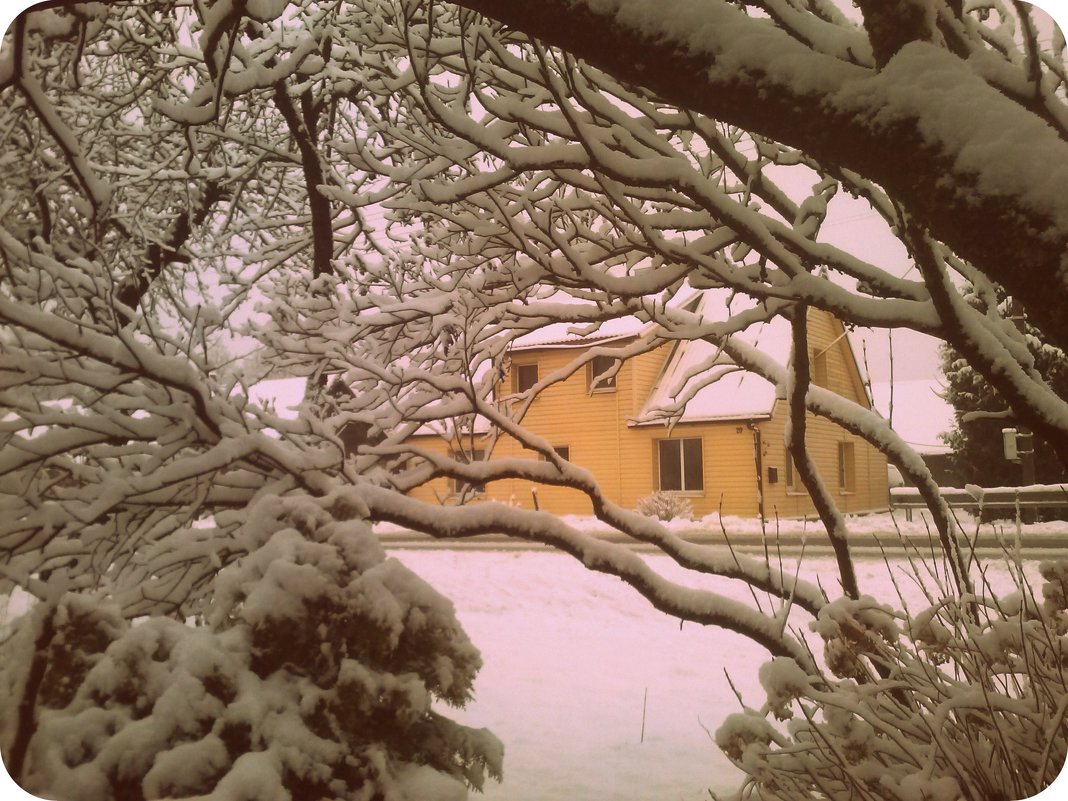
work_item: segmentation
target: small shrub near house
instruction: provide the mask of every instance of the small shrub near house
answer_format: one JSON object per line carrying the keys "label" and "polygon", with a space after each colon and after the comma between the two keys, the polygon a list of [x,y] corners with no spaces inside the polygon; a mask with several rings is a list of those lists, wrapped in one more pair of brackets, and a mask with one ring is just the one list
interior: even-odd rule
{"label": "small shrub near house", "polygon": [[638,500],[637,509],[639,513],[663,521],[669,521],[677,519],[693,520],[692,506],[689,500],[675,493],[659,491]]}

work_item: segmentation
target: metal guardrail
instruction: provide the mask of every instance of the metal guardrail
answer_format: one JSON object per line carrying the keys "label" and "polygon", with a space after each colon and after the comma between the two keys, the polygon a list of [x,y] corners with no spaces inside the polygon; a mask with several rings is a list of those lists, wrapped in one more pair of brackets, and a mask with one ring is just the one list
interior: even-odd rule
{"label": "metal guardrail", "polygon": [[[985,488],[970,484],[963,488],[941,488],[941,496],[951,508],[959,508],[977,512],[984,509],[1007,509],[1068,508],[1068,484],[1053,484],[1022,487],[1003,487]],[[922,498],[918,489],[910,487],[895,487],[890,490],[890,509],[904,509],[908,520],[912,520],[912,509],[928,507],[926,501]]]}

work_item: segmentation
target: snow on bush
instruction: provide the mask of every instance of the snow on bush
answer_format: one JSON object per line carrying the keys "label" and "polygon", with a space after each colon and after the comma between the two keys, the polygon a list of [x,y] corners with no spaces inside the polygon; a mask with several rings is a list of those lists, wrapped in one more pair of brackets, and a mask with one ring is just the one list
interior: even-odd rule
{"label": "snow on bush", "polygon": [[[4,725],[0,747],[8,760],[23,751],[22,784],[32,792],[71,801],[191,798],[261,801],[272,799],[463,799],[467,786],[481,787],[487,774],[501,776],[502,745],[491,733],[458,725],[435,709],[436,699],[458,707],[468,701],[481,658],[455,619],[452,604],[395,559],[387,559],[365,520],[335,520],[320,501],[266,497],[248,517],[260,546],[219,573],[212,604],[199,627],[159,615],[130,625],[108,601],[69,593],[54,604],[41,603],[20,621],[4,648]],[[13,705],[21,695],[36,705],[36,727],[20,724]]]}
{"label": "snow on bush", "polygon": [[670,521],[676,519],[693,520],[693,514],[692,505],[688,499],[676,493],[658,491],[637,500],[637,509],[639,513],[663,521]]}
{"label": "snow on bush", "polygon": [[[1068,562],[1042,563],[1042,601],[1036,599],[1021,571],[1015,577],[1019,589],[1007,597],[972,595],[940,598],[928,593],[929,607],[916,615],[895,612],[866,598],[836,600],[823,609],[812,627],[822,638],[828,675],[809,676],[791,658],[778,658],[761,668],[760,679],[768,699],[760,710],[748,708],[727,718],[715,734],[717,745],[749,777],[734,798],[864,798],[900,801],[993,801],[1026,798],[1046,788],[1061,770],[1068,754]],[[786,721],[785,726],[771,723],[769,716]]]}

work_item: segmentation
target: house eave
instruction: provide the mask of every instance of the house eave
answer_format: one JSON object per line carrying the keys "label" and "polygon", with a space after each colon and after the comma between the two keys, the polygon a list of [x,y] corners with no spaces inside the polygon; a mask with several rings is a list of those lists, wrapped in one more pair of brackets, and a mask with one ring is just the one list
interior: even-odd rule
{"label": "house eave", "polygon": [[593,336],[577,339],[550,341],[520,345],[512,345],[509,353],[530,352],[540,350],[556,350],[589,348],[606,343],[638,338],[639,333],[627,333],[625,334],[606,335],[602,337]]}
{"label": "house eave", "polygon": [[700,423],[731,422],[762,422],[772,419],[772,413],[741,413],[711,416],[687,417],[673,420],[669,418],[634,420],[629,420],[626,426],[633,428],[658,426],[663,427]]}

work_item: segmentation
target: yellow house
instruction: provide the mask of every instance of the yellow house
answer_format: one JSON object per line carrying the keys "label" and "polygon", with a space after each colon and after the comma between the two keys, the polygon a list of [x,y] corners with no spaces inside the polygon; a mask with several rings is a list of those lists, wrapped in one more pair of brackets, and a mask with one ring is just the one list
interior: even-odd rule
{"label": "yellow house", "polygon": [[[635,509],[639,499],[661,489],[687,497],[697,517],[719,510],[728,515],[796,517],[814,512],[812,503],[793,471],[783,440],[788,408],[773,386],[755,374],[739,370],[704,341],[679,341],[623,361],[599,356],[565,379],[546,388],[534,399],[522,420],[523,427],[547,439],[561,456],[593,473],[608,499],[624,507]],[[828,421],[810,415],[807,442],[822,476],[844,512],[882,510],[888,506],[887,458],[862,439]],[[620,348],[650,334],[651,326],[621,319],[585,337],[558,323],[514,343],[499,397],[503,400],[566,368],[590,348]],[[872,407],[847,332],[841,322],[825,311],[809,311],[809,341],[812,381],[868,408]],[[507,478],[476,489],[475,497],[564,514],[590,514],[590,501],[578,491]],[[467,432],[462,450],[475,458],[539,458],[508,435],[498,437],[490,450],[487,431]],[[789,356],[789,322],[777,319],[744,332],[751,343],[784,364]],[[436,479],[411,494],[429,502],[457,503],[463,489],[450,479]],[[461,450],[438,434],[416,436],[414,444],[438,452]]]}

